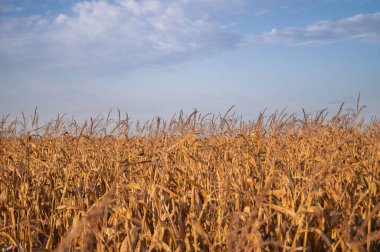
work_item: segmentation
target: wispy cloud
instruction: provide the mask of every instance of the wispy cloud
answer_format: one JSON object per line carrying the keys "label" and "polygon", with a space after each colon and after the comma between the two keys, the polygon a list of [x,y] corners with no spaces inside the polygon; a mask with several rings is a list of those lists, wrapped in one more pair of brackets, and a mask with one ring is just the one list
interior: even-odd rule
{"label": "wispy cloud", "polygon": [[275,28],[270,31],[258,36],[256,35],[247,35],[239,45],[242,46],[248,46],[253,44],[268,43],[278,43],[292,45],[321,44],[329,44],[347,40],[356,40],[371,43],[380,43],[380,12],[377,13],[361,14],[337,20],[325,20],[316,22],[306,27],[288,27],[281,29]]}
{"label": "wispy cloud", "polygon": [[[338,20],[319,21],[305,27],[297,27],[275,28],[271,31],[261,34],[243,34],[236,31],[236,17],[242,14],[260,16],[272,11],[265,6],[247,14],[248,0],[229,1],[225,0],[140,0],[86,1],[60,0],[72,5],[71,11],[54,14],[43,14],[24,16],[0,16],[0,73],[38,73],[45,72],[51,74],[64,71],[72,73],[124,73],[136,68],[148,66],[152,67],[171,65],[196,58],[205,57],[221,51],[234,49],[238,46],[249,46],[262,43],[282,43],[291,45],[308,44],[326,44],[344,40],[356,40],[380,44],[380,13],[362,14]],[[0,7],[4,11],[8,8],[23,8],[26,4],[17,6],[14,1],[5,1]]]}
{"label": "wispy cloud", "polygon": [[256,10],[255,16],[257,16],[257,17],[266,15],[269,11],[268,9],[261,9],[257,11]]}
{"label": "wispy cloud", "polygon": [[241,6],[241,1],[232,2],[224,0],[212,1],[189,0],[171,1],[149,0],[118,0],[113,2],[101,1],[89,1],[77,2],[70,13],[61,13],[52,19],[41,15],[22,17],[5,17],[0,20],[0,54],[6,62],[14,68],[21,64],[28,64],[32,67],[49,68],[90,68],[96,70],[110,68],[116,68],[128,70],[137,67],[152,65],[172,64],[176,62],[211,54],[234,46],[241,38],[225,25],[225,20],[218,19],[219,14],[230,11],[238,11]]}
{"label": "wispy cloud", "polygon": [[24,10],[25,6],[24,7],[24,3],[22,3],[12,0],[2,0],[0,3],[0,13],[4,13],[17,12]]}

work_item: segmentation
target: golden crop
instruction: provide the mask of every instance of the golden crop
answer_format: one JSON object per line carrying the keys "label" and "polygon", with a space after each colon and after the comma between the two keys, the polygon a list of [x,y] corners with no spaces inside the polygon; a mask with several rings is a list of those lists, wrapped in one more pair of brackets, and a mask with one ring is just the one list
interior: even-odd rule
{"label": "golden crop", "polygon": [[359,111],[340,113],[328,119],[324,111],[313,117],[306,115],[302,118],[282,113],[266,117],[262,114],[254,121],[248,122],[236,117],[228,111],[224,116],[201,115],[195,112],[186,117],[182,113],[166,123],[157,118],[143,125],[132,126],[128,119],[94,118],[82,125],[73,120],[68,121],[60,117],[39,128],[38,116],[34,115],[31,130],[27,131],[26,121],[8,121],[5,117],[0,124],[0,248],[4,251],[15,249],[19,251],[43,250],[72,251],[79,248],[85,251],[242,251],[380,251],[380,122],[376,120],[366,123],[358,119]]}

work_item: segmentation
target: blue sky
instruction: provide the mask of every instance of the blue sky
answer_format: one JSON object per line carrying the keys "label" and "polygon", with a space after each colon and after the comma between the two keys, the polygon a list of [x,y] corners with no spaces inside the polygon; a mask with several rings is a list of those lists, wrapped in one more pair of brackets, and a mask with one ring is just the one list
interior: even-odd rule
{"label": "blue sky", "polygon": [[63,113],[81,118],[107,113],[111,109],[119,109],[130,114],[133,120],[147,120],[157,115],[168,117],[182,109],[189,113],[195,108],[204,113],[225,112],[231,105],[236,105],[236,112],[251,120],[266,107],[269,112],[286,108],[290,112],[302,113],[302,108],[311,113],[327,107],[330,113],[335,113],[341,103],[346,102],[348,107],[353,106],[360,91],[363,105],[367,105],[365,116],[379,115],[380,109],[380,0],[234,0],[119,0],[97,1],[53,0],[0,0],[0,115],[20,115],[21,111],[31,115],[36,105],[42,118],[46,120]]}

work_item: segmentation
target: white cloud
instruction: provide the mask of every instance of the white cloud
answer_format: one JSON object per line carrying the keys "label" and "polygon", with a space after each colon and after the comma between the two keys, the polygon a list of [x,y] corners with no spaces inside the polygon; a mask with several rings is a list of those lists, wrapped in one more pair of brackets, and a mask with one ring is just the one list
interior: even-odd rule
{"label": "white cloud", "polygon": [[260,36],[250,35],[246,36],[240,44],[242,46],[246,46],[261,43],[280,43],[294,45],[317,44],[328,44],[346,40],[357,40],[372,43],[380,43],[380,12],[367,14],[361,14],[337,20],[325,20],[316,22],[306,27],[288,27],[281,29],[274,28],[269,32],[264,33]]}
{"label": "white cloud", "polygon": [[209,1],[193,0],[195,1],[179,0],[164,1],[156,0],[118,0],[113,2],[103,1],[84,1],[76,3],[72,8],[72,13],[61,13],[49,20],[43,16],[36,16],[12,18],[3,18],[0,24],[0,52],[7,64],[16,67],[21,62],[29,64],[29,68],[84,68],[96,71],[117,68],[128,70],[135,67],[173,63],[180,61],[211,54],[217,51],[233,47],[240,38],[231,31],[226,29],[223,22],[218,19],[218,15],[223,12],[240,10],[240,0],[232,3],[225,0]]}
{"label": "white cloud", "polygon": [[0,13],[4,13],[6,14],[18,12],[24,11],[27,8],[28,4],[26,0],[1,0],[0,3]]}
{"label": "white cloud", "polygon": [[[245,0],[130,0],[116,0],[112,1],[82,1],[74,3],[70,12],[58,13],[53,16],[36,15],[21,17],[0,16],[0,64],[3,66],[0,73],[17,72],[48,72],[61,71],[98,73],[127,72],[137,67],[171,65],[180,62],[210,55],[220,51],[233,49],[237,46],[247,46],[258,43],[313,44],[331,43],[343,40],[356,40],[375,43],[380,43],[380,13],[362,14],[338,20],[316,22],[306,27],[294,27],[278,28],[260,35],[244,35],[234,31],[234,19],[243,13],[247,15],[249,3]],[[271,9],[260,8],[250,14],[262,15]]]}
{"label": "white cloud", "polygon": [[160,11],[161,7],[161,2],[158,0],[147,0],[142,2],[138,2],[133,0],[118,0],[117,2],[130,11],[134,14],[136,15],[143,14],[152,13],[156,13]]}
{"label": "white cloud", "polygon": [[262,9],[258,10],[255,14],[255,16],[259,17],[260,16],[266,15],[269,11],[268,9]]}

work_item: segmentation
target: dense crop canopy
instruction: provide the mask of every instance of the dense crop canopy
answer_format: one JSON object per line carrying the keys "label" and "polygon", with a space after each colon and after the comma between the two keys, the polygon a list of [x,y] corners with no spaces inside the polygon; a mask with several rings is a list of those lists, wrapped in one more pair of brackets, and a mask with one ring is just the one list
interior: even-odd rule
{"label": "dense crop canopy", "polygon": [[229,112],[225,116],[201,116],[197,111],[188,116],[180,115],[167,122],[157,118],[144,125],[137,125],[133,130],[128,118],[114,120],[98,117],[80,125],[74,121],[66,121],[60,117],[39,128],[36,114],[32,123],[33,129],[28,131],[22,122],[2,120],[0,129],[0,249],[17,248],[21,251],[39,248],[62,251],[79,247],[86,250],[111,251],[157,250],[168,251],[246,250],[265,251],[341,251],[356,250],[379,251],[380,227],[380,123],[376,120],[366,123],[358,119],[358,110],[336,115],[328,119],[323,111],[313,117],[306,115],[302,118],[282,113],[266,117],[262,113],[255,121],[247,122]]}

